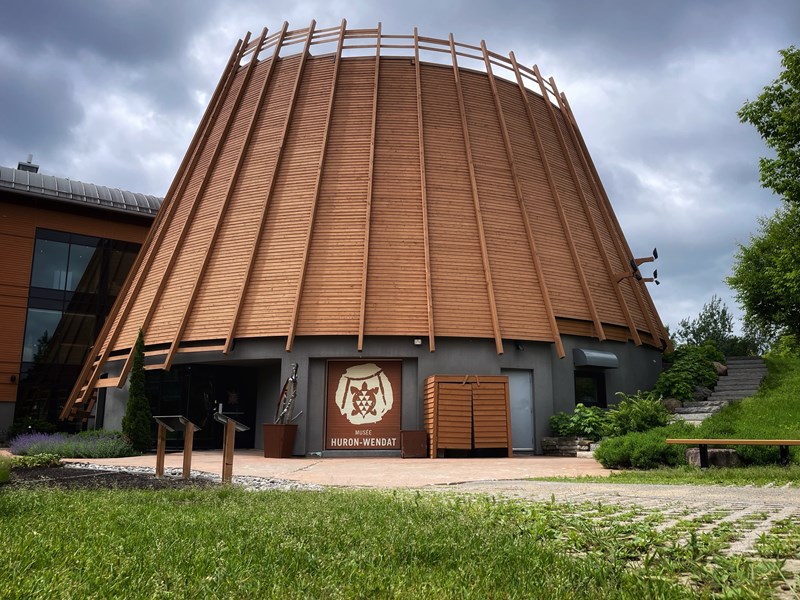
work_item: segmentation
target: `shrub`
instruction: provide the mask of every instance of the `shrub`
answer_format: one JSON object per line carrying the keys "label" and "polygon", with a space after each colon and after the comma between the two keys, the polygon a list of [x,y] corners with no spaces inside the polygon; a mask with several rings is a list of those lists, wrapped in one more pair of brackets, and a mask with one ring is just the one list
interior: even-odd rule
{"label": "shrub", "polygon": [[692,401],[694,394],[695,386],[713,387],[717,380],[717,376],[712,361],[719,361],[721,354],[714,344],[708,342],[700,346],[693,346],[687,345],[679,347],[672,355],[674,361],[672,365],[660,375],[655,385],[655,391],[665,397],[671,397],[686,401]]}
{"label": "shrub", "polygon": [[604,439],[594,453],[595,458],[606,468],[627,468],[650,469],[662,466],[674,466],[686,463],[684,447],[679,445],[669,445],[664,442],[668,437],[689,437],[695,429],[686,423],[677,423],[669,426],[656,428],[643,432],[634,432],[621,436]]}
{"label": "shrub", "polygon": [[152,416],[149,403],[145,393],[144,344],[143,334],[140,328],[133,353],[133,363],[130,378],[129,395],[125,414],[122,421],[122,428],[125,435],[135,449],[141,452],[150,450],[153,445],[153,436],[151,428]]}
{"label": "shrub", "polygon": [[637,391],[636,395],[628,395],[621,392],[616,392],[621,401],[609,412],[610,432],[614,435],[622,435],[633,432],[642,432],[657,427],[662,427],[668,425],[670,421],[670,414],[661,402],[661,397],[651,392],[645,392]]}
{"label": "shrub", "polygon": [[4,456],[0,456],[0,484],[7,482],[10,478],[10,473],[12,461],[10,457]]}
{"label": "shrub", "polygon": [[61,466],[61,460],[59,456],[55,454],[36,454],[28,456],[14,456],[11,464],[12,468],[35,468],[54,467]]}
{"label": "shrub", "polygon": [[26,417],[26,418],[15,420],[11,427],[8,430],[8,438],[12,439],[17,436],[24,433],[50,433],[55,432],[57,428],[54,424],[44,420],[32,417]]}
{"label": "shrub", "polygon": [[22,434],[11,441],[10,449],[13,454],[18,455],[54,454],[62,457],[75,458],[110,458],[135,455],[136,451],[125,438],[118,432],[105,432],[88,435],[79,434],[73,435],[63,433],[47,434]]}
{"label": "shrub", "polygon": [[781,336],[772,346],[766,356],[773,358],[783,358],[800,356],[800,343],[794,334],[787,334]]}
{"label": "shrub", "polygon": [[551,429],[556,436],[578,436],[594,440],[598,440],[609,432],[609,421],[608,412],[598,407],[588,407],[579,402],[571,415],[565,412],[556,413],[550,419]]}

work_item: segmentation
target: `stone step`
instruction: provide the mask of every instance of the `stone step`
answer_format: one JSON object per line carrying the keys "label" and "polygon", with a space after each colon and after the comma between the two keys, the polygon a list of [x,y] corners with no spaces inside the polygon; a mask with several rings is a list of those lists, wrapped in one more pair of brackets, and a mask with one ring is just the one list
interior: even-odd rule
{"label": "stone step", "polygon": [[675,409],[675,415],[692,415],[696,413],[714,414],[720,410],[724,406],[728,406],[727,401],[720,404],[714,402],[692,402],[693,406],[680,406]]}
{"label": "stone step", "polygon": [[726,357],[726,361],[741,362],[754,361],[763,363],[764,359],[760,357],[752,356],[729,356],[731,357]]}
{"label": "stone step", "polygon": [[741,391],[750,390],[757,391],[760,387],[760,385],[752,383],[745,384],[739,385],[722,385],[718,383],[714,390],[715,392],[726,391]]}
{"label": "stone step", "polygon": [[727,375],[720,376],[723,378],[729,378],[754,377],[762,377],[767,375],[768,370],[760,368],[754,368],[752,369],[729,369]]}
{"label": "stone step", "polygon": [[716,390],[710,395],[721,397],[732,396],[753,395],[759,391],[759,388],[755,387],[751,388],[746,388],[726,389]]}
{"label": "stone step", "polygon": [[724,385],[728,386],[743,385],[760,385],[764,379],[760,377],[736,378],[726,378],[722,377],[717,380],[717,386]]}
{"label": "stone step", "polygon": [[697,425],[703,422],[711,413],[686,413],[684,414],[676,414],[675,416],[677,419],[686,421],[692,424]]}
{"label": "stone step", "polygon": [[697,407],[702,408],[701,412],[705,412],[705,409],[715,407],[719,409],[729,404],[729,402],[725,400],[707,400],[703,401],[685,402],[682,407],[683,409],[689,408],[689,409]]}

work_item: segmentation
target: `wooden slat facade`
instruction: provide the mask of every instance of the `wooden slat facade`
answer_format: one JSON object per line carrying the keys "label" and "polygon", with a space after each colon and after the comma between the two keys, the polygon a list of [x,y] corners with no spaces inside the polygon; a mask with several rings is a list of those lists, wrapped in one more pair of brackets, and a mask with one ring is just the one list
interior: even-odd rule
{"label": "wooden slat facade", "polygon": [[[355,336],[360,351],[364,336],[426,336],[433,351],[436,336],[493,339],[500,354],[505,340],[531,340],[560,345],[560,335],[580,331],[592,337],[664,346],[668,339],[644,286],[629,279],[616,283],[612,273],[625,271],[630,252],[564,97],[539,72],[477,46],[417,36],[387,36],[378,29],[348,31],[345,24],[320,31],[313,22],[309,28],[264,35],[235,51],[206,117],[174,183],[117,312],[96,345],[100,368],[112,352],[129,354],[139,328],[144,328],[147,345],[169,344],[168,362],[191,345],[222,339],[228,353],[238,338],[285,337],[290,351],[294,336]],[[427,62],[417,56],[433,50],[444,64]],[[409,50],[406,57],[382,55],[383,48]],[[478,71],[461,65],[468,60],[479,61]]]}

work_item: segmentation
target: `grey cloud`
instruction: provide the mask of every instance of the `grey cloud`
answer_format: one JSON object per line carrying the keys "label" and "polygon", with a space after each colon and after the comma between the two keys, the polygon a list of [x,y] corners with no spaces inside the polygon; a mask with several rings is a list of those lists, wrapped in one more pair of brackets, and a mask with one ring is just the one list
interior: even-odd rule
{"label": "grey cloud", "polygon": [[28,0],[5,5],[0,25],[0,36],[25,49],[28,54],[37,54],[43,50],[54,48],[64,55],[71,55],[79,59],[82,52],[97,54],[113,62],[132,64],[170,57],[180,60],[180,50],[188,36],[215,14],[211,0],[173,0],[166,2],[155,0],[138,0],[134,2],[98,2],[91,0],[74,0],[67,2],[44,0]]}

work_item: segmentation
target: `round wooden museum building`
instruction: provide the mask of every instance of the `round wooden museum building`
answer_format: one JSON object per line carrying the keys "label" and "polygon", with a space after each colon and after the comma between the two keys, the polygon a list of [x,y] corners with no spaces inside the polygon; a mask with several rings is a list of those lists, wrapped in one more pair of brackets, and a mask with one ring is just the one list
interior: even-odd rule
{"label": "round wooden museum building", "polygon": [[118,426],[125,407],[133,346],[140,328],[145,340],[148,394],[155,414],[184,414],[202,427],[194,442],[211,446],[222,444],[212,414],[221,410],[252,427],[236,443],[262,448],[262,423],[271,423],[283,384],[297,365],[295,454],[401,453],[401,431],[426,430],[433,455],[539,450],[551,414],[579,403],[605,405],[616,392],[650,388],[659,374],[667,336],[638,268],[646,259],[633,258],[563,93],[537,70],[477,45],[372,29],[318,28],[313,21],[308,28],[249,35],[237,44],[127,282],[61,415],[64,419],[94,411],[104,427]]}

